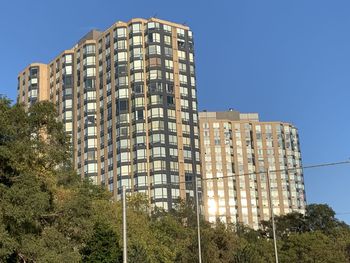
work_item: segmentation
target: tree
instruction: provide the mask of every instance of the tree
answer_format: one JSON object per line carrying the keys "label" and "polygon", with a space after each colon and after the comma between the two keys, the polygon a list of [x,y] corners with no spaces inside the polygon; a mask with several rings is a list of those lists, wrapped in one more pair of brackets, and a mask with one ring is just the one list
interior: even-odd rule
{"label": "tree", "polygon": [[[81,252],[90,240],[96,238],[94,228],[99,218],[110,218],[110,215],[102,216],[112,210],[115,204],[110,203],[111,195],[100,187],[94,186],[89,181],[81,181],[72,168],[69,141],[65,134],[62,123],[58,121],[54,106],[47,102],[36,103],[27,112],[22,105],[16,104],[12,106],[10,100],[0,98],[0,153],[0,262],[81,262]],[[107,219],[107,230],[112,229],[116,233],[114,225]]]}
{"label": "tree", "polygon": [[329,206],[326,204],[311,204],[306,207],[306,213],[305,215],[307,227],[309,231],[316,231],[318,230],[323,232],[328,233],[334,229],[336,227],[340,226],[341,224],[335,217],[335,213],[333,209]]}
{"label": "tree", "polygon": [[105,263],[117,263],[122,262],[122,251],[118,243],[118,237],[111,227],[103,223],[100,222],[95,224],[94,228],[94,232],[92,236],[82,250],[82,256],[83,262],[90,263],[98,262]]}
{"label": "tree", "polygon": [[310,232],[299,234],[291,234],[288,238],[283,244],[280,250],[280,257],[282,262],[290,261],[291,262],[309,263],[326,262],[332,263],[349,262],[347,256],[338,245],[337,242],[320,231],[316,231],[314,232]]}

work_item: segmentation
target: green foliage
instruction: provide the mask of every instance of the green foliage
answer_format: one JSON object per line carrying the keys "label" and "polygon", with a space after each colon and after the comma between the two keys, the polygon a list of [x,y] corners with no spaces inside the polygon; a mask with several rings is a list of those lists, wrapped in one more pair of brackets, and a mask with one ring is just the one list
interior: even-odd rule
{"label": "green foliage", "polygon": [[[112,202],[110,193],[86,180],[81,180],[72,168],[70,160],[71,154],[68,141],[63,130],[63,125],[57,120],[53,105],[46,102],[35,104],[27,113],[21,105],[13,105],[6,99],[0,99],[0,262],[122,262],[122,208],[120,202]],[[146,196],[133,193],[127,199],[128,262],[171,263],[171,262],[190,263],[198,261],[197,227],[195,204],[191,201],[178,200],[176,209],[169,212],[159,209],[151,210],[150,203]],[[335,218],[335,213],[329,206],[313,204],[308,206],[305,215],[297,213],[276,217],[278,248],[281,262],[350,262],[350,227]],[[242,225],[225,225],[219,221],[213,226],[200,217],[202,253],[203,263],[257,263],[274,262],[271,222],[262,222],[262,230],[256,231]]]}
{"label": "green foliage", "polygon": [[[103,189],[92,185],[88,182],[79,180],[71,165],[69,143],[63,129],[62,123],[58,122],[53,105],[47,102],[37,103],[26,112],[22,105],[11,105],[10,100],[0,98],[0,153],[0,262],[80,262],[82,258],[82,250],[94,239],[95,227],[99,218],[107,218],[107,211],[113,211],[115,204],[110,203],[110,194]],[[116,236],[115,226],[107,220],[107,231],[112,231]],[[107,252],[107,259],[111,252]],[[115,235],[112,241],[117,240]]]}
{"label": "green foliage", "polygon": [[87,242],[86,246],[82,250],[83,262],[90,263],[96,262],[107,263],[117,263],[122,262],[122,251],[118,243],[118,237],[111,227],[104,223],[96,223],[94,227],[94,232],[90,239]]}

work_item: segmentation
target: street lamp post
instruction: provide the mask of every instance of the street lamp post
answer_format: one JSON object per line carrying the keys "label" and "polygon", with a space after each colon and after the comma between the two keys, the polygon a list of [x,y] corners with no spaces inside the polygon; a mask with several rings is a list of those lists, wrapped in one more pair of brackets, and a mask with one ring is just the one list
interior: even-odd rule
{"label": "street lamp post", "polygon": [[126,189],[125,184],[122,188],[122,197],[123,211],[122,215],[123,213],[123,263],[127,263],[127,230],[126,213]]}
{"label": "street lamp post", "polygon": [[277,245],[276,234],[275,224],[274,217],[274,213],[272,204],[271,189],[270,184],[269,169],[267,169],[266,173],[267,181],[269,196],[269,204],[271,216],[272,225],[273,235],[274,246],[275,258],[275,262],[277,263],[279,262],[278,257]]}
{"label": "street lamp post", "polygon": [[201,241],[200,224],[200,213],[199,202],[198,185],[198,179],[196,175],[195,180],[196,178],[195,185],[196,203],[196,208],[197,226],[197,230],[198,248],[198,257],[199,261],[197,262],[201,263],[202,262],[201,247]]}

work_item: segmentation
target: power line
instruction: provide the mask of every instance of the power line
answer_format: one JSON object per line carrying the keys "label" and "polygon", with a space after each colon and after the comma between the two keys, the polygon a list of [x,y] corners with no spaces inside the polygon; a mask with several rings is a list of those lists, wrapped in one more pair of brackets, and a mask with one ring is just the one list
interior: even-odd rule
{"label": "power line", "polygon": [[[346,164],[350,164],[350,159],[346,161],[330,162],[304,166],[288,168],[282,169],[272,170],[268,171],[271,173],[278,172],[286,172],[296,170],[306,169],[310,169],[324,167],[341,165]],[[262,174],[266,174],[266,171],[263,171],[259,172],[255,172],[239,174],[228,175],[220,177],[202,178],[200,179],[203,181],[218,180],[226,178],[235,178],[241,176],[245,176]],[[172,185],[177,185],[189,183],[193,183],[193,181],[182,181],[184,182],[172,183],[165,183],[163,184]]]}
{"label": "power line", "polygon": [[336,215],[345,215],[350,214],[350,212],[338,212],[340,213],[336,213]]}

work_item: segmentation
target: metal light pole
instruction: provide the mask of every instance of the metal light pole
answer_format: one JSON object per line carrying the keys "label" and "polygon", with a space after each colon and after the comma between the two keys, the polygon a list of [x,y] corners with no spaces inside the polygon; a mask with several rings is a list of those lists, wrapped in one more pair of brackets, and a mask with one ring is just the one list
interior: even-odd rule
{"label": "metal light pole", "polygon": [[277,245],[276,234],[275,224],[274,217],[274,213],[272,205],[271,189],[270,184],[269,170],[268,168],[266,172],[268,188],[269,196],[269,202],[271,217],[272,224],[273,236],[274,246],[275,258],[275,262],[277,263],[279,262],[278,257]]}
{"label": "metal light pole", "polygon": [[123,263],[127,263],[127,230],[126,213],[126,187],[124,186],[122,186],[122,195],[123,213]]}
{"label": "metal light pole", "polygon": [[201,263],[202,262],[201,247],[201,242],[200,225],[200,213],[199,202],[198,185],[198,179],[196,175],[195,180],[196,178],[195,185],[196,203],[196,208],[197,226],[197,230],[198,248],[198,257],[199,261],[197,262]]}

